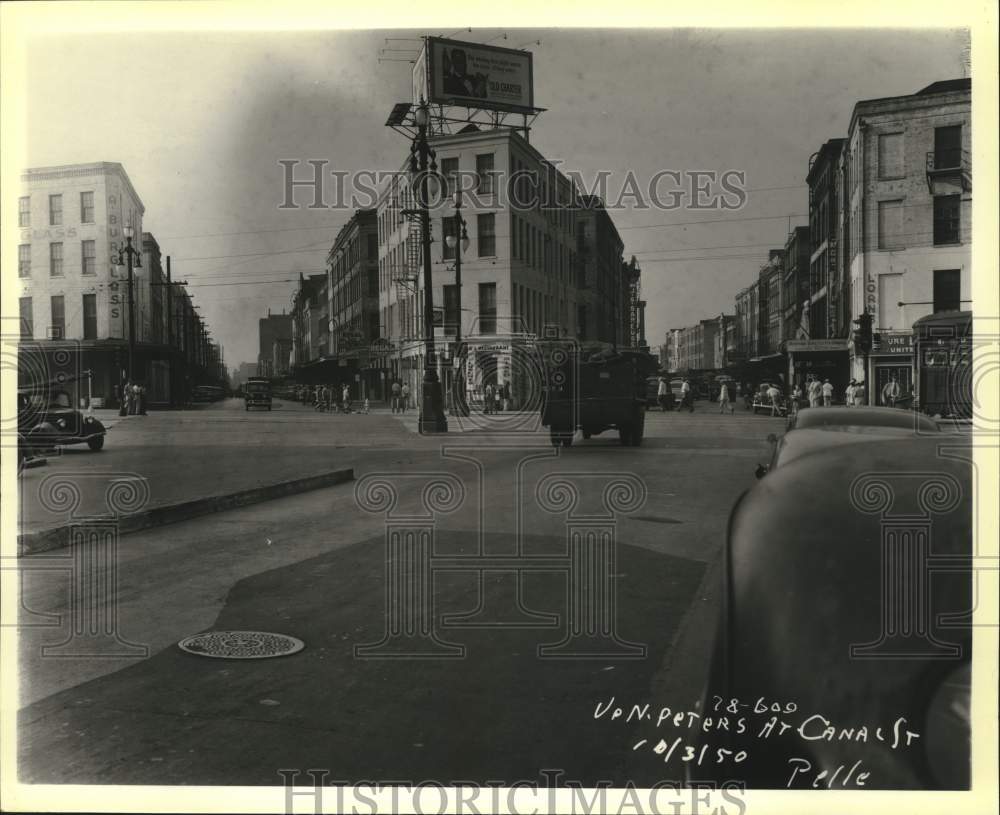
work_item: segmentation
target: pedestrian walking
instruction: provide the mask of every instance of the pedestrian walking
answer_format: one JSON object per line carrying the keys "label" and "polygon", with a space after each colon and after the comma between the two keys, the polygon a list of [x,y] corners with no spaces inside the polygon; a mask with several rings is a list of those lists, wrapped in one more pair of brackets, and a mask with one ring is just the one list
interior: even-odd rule
{"label": "pedestrian walking", "polygon": [[854,407],[856,387],[856,380],[851,379],[845,391],[845,405],[848,407]]}
{"label": "pedestrian walking", "polygon": [[342,389],[342,407],[345,412],[350,412],[351,408],[351,401],[349,385],[345,383]]}
{"label": "pedestrian walking", "polygon": [[487,383],[484,389],[484,414],[489,414],[492,412],[493,404],[493,384]]}
{"label": "pedestrian walking", "polygon": [[682,383],[681,390],[682,397],[681,404],[682,409],[685,405],[692,414],[693,412],[693,401],[691,387],[689,381],[685,378]]}
{"label": "pedestrian walking", "polygon": [[370,407],[369,398],[365,396],[363,403],[361,412],[365,415],[369,414]]}
{"label": "pedestrian walking", "polygon": [[883,387],[882,392],[882,403],[886,406],[894,407],[901,394],[901,389],[895,374],[892,374],[889,381]]}
{"label": "pedestrian walking", "polygon": [[127,416],[128,404],[129,395],[131,391],[129,382],[126,380],[125,382],[121,383],[118,390],[119,402],[119,416]]}
{"label": "pedestrian walking", "polygon": [[[734,412],[734,408],[730,400],[728,384],[724,382],[721,385],[719,398],[720,408],[720,414],[724,413],[728,407],[731,416]],[[661,384],[663,383],[663,379],[661,378]]]}
{"label": "pedestrian walking", "polygon": [[405,413],[409,406],[409,399],[410,389],[408,384],[404,383],[401,389],[401,412]]}
{"label": "pedestrian walking", "polygon": [[401,389],[399,381],[393,381],[391,388],[391,412],[394,414],[401,411],[400,401],[401,397]]}
{"label": "pedestrian walking", "polygon": [[821,389],[822,397],[824,406],[828,407],[832,405],[832,399],[834,391],[834,388],[829,379],[825,379]]}
{"label": "pedestrian walking", "polygon": [[807,394],[810,408],[820,406],[822,397],[822,386],[818,379],[814,376],[811,376],[807,384]]}
{"label": "pedestrian walking", "polygon": [[131,394],[129,402],[129,415],[136,415],[138,411],[139,389],[138,384],[134,384],[131,389]]}
{"label": "pedestrian walking", "polygon": [[509,382],[504,382],[502,386],[501,395],[502,404],[501,405],[501,409],[505,412],[509,411],[511,407],[510,387]]}
{"label": "pedestrian walking", "polygon": [[779,400],[781,393],[775,384],[771,383],[767,389],[766,394],[771,404],[771,416],[773,417],[781,415]]}
{"label": "pedestrian walking", "polygon": [[667,395],[669,392],[669,387],[664,377],[661,375],[658,379],[657,392],[657,401],[661,409],[661,412],[667,412]]}
{"label": "pedestrian walking", "polygon": [[140,385],[138,392],[138,415],[147,416],[147,403],[146,390],[145,386]]}

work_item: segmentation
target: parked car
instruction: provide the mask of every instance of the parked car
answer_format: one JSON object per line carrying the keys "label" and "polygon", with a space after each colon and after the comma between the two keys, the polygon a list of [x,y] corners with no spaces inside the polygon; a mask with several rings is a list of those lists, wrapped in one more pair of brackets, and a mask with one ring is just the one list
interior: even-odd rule
{"label": "parked car", "polygon": [[804,409],[789,418],[786,432],[780,437],[770,433],[767,438],[772,447],[772,455],[768,465],[757,465],[756,476],[760,478],[777,467],[816,451],[832,447],[869,443],[876,440],[896,438],[914,438],[919,434],[941,434],[937,423],[928,417],[898,409],[879,407],[833,408],[819,407]]}
{"label": "parked car", "polygon": [[70,394],[64,390],[56,390],[43,394],[35,394],[26,388],[18,391],[18,426],[19,470],[44,454],[60,447],[85,443],[93,451],[100,451],[104,445],[106,429],[99,420],[74,408]]}
{"label": "parked car", "polygon": [[[939,455],[940,436],[878,436],[900,432],[900,428],[870,428],[864,444],[829,444],[781,465],[741,496],[731,514],[722,562],[722,608],[700,714],[713,720],[697,739],[714,757],[721,748],[746,760],[691,767],[692,778],[718,778],[756,788],[968,789],[970,781],[970,705],[972,626],[962,621],[974,607],[971,566],[961,567],[972,552],[972,470],[969,458]],[[832,430],[803,429],[788,436],[825,435],[828,441],[847,434]]]}

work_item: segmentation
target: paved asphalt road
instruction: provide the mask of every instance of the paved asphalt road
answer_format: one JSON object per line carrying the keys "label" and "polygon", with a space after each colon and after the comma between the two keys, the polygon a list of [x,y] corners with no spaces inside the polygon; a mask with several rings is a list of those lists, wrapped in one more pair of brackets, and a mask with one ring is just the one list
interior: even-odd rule
{"label": "paved asphalt road", "polygon": [[[280,768],[327,768],[331,779],[537,781],[542,768],[561,768],[570,780],[649,784],[681,774],[650,753],[633,753],[635,726],[594,717],[595,706],[610,699],[690,709],[701,693],[718,596],[714,570],[731,504],[753,481],[753,466],[768,453],[764,436],[783,427],[781,421],[742,413],[722,416],[703,403],[694,414],[648,413],[646,442],[637,449],[602,435],[557,452],[544,435],[499,428],[429,440],[411,433],[412,417],[315,415],[296,406],[255,415],[226,402],[197,412],[153,415],[116,428],[104,454],[116,467],[143,466],[154,486],[168,472],[189,490],[218,482],[227,488],[241,467],[252,473],[309,467],[326,457],[351,459],[359,477],[380,475],[398,494],[392,517],[358,508],[354,483],[124,536],[118,552],[117,631],[121,639],[142,648],[129,655],[58,656],[40,652],[67,639],[74,623],[89,624],[69,599],[69,575],[51,553],[24,558],[20,661],[19,776],[33,783],[212,784],[274,785]],[[387,625],[386,528],[424,507],[427,481],[451,476],[462,501],[434,517],[435,556],[537,556],[565,562],[568,527],[602,511],[602,491],[609,480],[634,478],[646,493],[645,503],[615,517],[614,630],[621,641],[645,646],[642,657],[539,658],[538,646],[562,641],[570,624],[566,574],[528,568],[519,582],[512,571],[447,571],[434,575],[431,618],[439,638],[466,650],[460,659],[357,659],[353,647],[382,640]],[[214,660],[179,651],[176,642],[200,631],[234,629],[280,632],[302,639],[307,647],[291,657],[256,661]],[[575,509],[560,504],[552,479],[568,480],[579,493]],[[46,615],[62,615],[62,625],[43,627]]]}

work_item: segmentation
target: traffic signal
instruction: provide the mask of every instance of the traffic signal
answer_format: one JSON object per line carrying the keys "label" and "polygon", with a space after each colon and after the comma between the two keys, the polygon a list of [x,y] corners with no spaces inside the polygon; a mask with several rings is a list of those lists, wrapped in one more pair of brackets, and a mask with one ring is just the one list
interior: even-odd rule
{"label": "traffic signal", "polygon": [[881,335],[878,333],[874,333],[872,336],[872,343],[871,350],[876,352],[880,350],[881,344]]}
{"label": "traffic signal", "polygon": [[873,339],[872,330],[872,315],[867,312],[863,312],[858,318],[853,321],[857,327],[854,333],[854,343],[856,352],[863,354],[867,354],[872,348]]}

